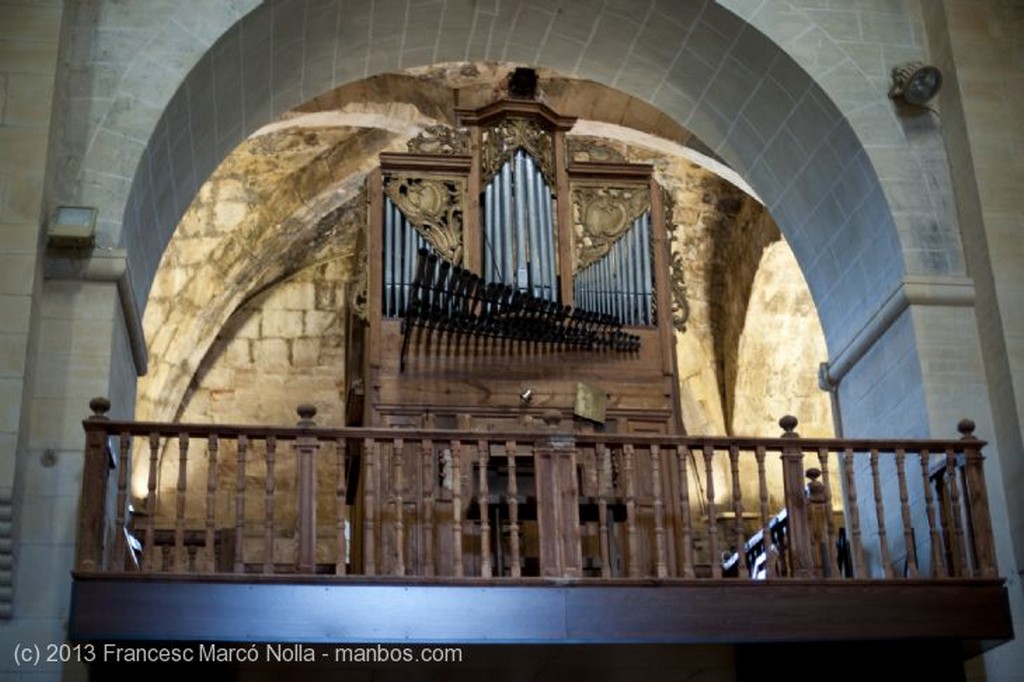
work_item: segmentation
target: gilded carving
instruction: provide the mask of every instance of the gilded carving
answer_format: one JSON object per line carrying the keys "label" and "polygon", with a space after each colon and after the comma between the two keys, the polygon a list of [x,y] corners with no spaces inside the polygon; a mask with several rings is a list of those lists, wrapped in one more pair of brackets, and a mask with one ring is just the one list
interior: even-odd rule
{"label": "gilded carving", "polygon": [[407,143],[408,152],[426,154],[464,155],[469,153],[469,135],[464,129],[457,129],[441,124],[425,127],[422,132]]}
{"label": "gilded carving", "polygon": [[624,163],[628,161],[623,153],[594,138],[593,137],[566,137],[569,157],[573,162],[584,162]]}
{"label": "gilded carving", "polygon": [[686,330],[686,325],[690,312],[687,298],[687,294],[682,257],[675,248],[677,240],[676,227],[673,214],[674,202],[669,192],[663,191],[663,201],[665,209],[665,225],[669,244],[670,266],[671,312],[673,327],[678,331],[682,332]]}
{"label": "gilded carving", "polygon": [[462,264],[462,239],[463,201],[466,191],[466,181],[459,178],[447,178],[413,177],[394,175],[385,179],[384,191],[418,233],[432,245],[440,256],[454,264]]}
{"label": "gilded carving", "polygon": [[513,155],[517,149],[522,148],[533,157],[547,182],[554,187],[554,149],[551,135],[534,122],[527,119],[509,118],[483,131],[480,158],[484,184],[490,181]]}
{"label": "gilded carving", "polygon": [[649,189],[645,186],[585,186],[573,186],[572,193],[573,217],[575,237],[575,272],[584,269],[604,256],[632,224],[634,220],[650,209]]}

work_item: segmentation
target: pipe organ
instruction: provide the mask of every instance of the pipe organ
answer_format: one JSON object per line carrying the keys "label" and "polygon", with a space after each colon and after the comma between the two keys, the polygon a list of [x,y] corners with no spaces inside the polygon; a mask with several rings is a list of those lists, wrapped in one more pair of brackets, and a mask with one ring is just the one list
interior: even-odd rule
{"label": "pipe organ", "polygon": [[[576,119],[561,116],[538,101],[503,100],[476,110],[457,110],[457,126],[434,126],[410,141],[407,153],[382,153],[379,168],[368,180],[368,228],[365,252],[366,288],[362,319],[350,319],[348,360],[349,424],[416,428],[543,429],[569,431],[682,433],[675,364],[671,274],[662,192],[649,165],[620,162],[590,162],[571,154],[567,138]],[[580,390],[601,396],[604,412],[598,415],[578,409]]]}
{"label": "pipe organ", "polygon": [[[583,433],[684,433],[679,404],[672,311],[681,305],[671,297],[684,289],[673,281],[663,195],[650,165],[591,161],[571,151],[569,134],[575,122],[532,99],[499,101],[476,110],[456,110],[457,126],[431,126],[409,142],[407,153],[383,153],[367,184],[368,224],[364,253],[365,293],[357,292],[348,320],[346,378],[349,386],[346,410],[348,424],[393,428],[410,435],[368,450],[353,441],[347,487],[354,528],[383,528],[379,545],[353,537],[352,561],[384,566],[398,556],[419,556],[417,547],[436,543],[437,560],[458,570],[489,542],[513,575],[578,575],[584,569],[567,552],[580,527],[581,460],[598,454],[575,449],[565,437]],[[668,497],[679,494],[679,471],[638,451],[630,462],[637,473],[635,540],[653,536],[655,510],[646,503],[658,485]],[[502,445],[450,440],[430,429],[551,435],[534,456],[510,439]],[[464,547],[451,540],[459,519],[481,524],[479,540]],[[539,543],[540,536],[564,538],[566,547]],[[415,525],[422,518],[433,519],[429,528]],[[620,526],[614,543],[626,542]]]}

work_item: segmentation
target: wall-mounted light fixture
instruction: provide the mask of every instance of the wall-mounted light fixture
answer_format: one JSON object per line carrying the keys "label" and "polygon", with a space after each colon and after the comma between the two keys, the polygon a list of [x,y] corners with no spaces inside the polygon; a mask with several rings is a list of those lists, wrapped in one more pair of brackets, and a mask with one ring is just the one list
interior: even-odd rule
{"label": "wall-mounted light fixture", "polygon": [[48,245],[57,248],[86,248],[92,246],[95,238],[95,226],[97,214],[97,209],[92,207],[70,206],[57,206],[47,226]]}
{"label": "wall-mounted light fixture", "polygon": [[942,85],[942,74],[937,67],[918,62],[909,62],[894,67],[892,71],[892,82],[889,93],[890,98],[902,100],[909,104],[917,106],[923,106],[937,95]]}

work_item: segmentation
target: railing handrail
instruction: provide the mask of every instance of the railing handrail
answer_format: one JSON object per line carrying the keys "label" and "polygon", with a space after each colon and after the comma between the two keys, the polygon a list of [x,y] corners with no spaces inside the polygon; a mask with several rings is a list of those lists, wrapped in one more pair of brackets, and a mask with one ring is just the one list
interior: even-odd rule
{"label": "railing handrail", "polygon": [[[433,429],[390,427],[308,427],[277,425],[211,424],[177,422],[156,422],[89,418],[82,421],[85,431],[102,431],[109,435],[127,434],[138,437],[187,435],[192,438],[245,436],[250,439],[262,440],[271,435],[281,442],[311,437],[321,441],[373,439],[392,439],[397,436],[408,439],[428,439],[438,441],[474,441],[485,440],[491,442],[553,440],[573,440],[577,445],[629,443],[639,445],[684,446],[697,450],[709,445],[717,449],[738,448],[745,451],[759,446],[773,452],[795,445],[793,440],[782,437],[729,436],[617,433],[584,433],[526,430],[476,431],[464,429]],[[833,452],[851,450],[857,452],[875,449],[884,452],[902,450],[908,454],[926,450],[935,453],[951,450],[957,452],[984,447],[988,441],[972,438],[968,444],[964,439],[906,438],[832,438],[800,436],[795,442],[803,450],[827,449]]]}

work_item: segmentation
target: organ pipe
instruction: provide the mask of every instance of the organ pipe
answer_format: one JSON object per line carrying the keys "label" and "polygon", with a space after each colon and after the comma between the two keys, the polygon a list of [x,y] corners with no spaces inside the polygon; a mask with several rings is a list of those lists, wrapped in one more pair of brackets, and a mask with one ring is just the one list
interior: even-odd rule
{"label": "organ pipe", "polygon": [[634,221],[630,228],[612,246],[608,253],[576,274],[574,281],[574,295],[577,305],[616,317],[628,326],[649,326],[654,324],[652,271],[650,241],[650,213],[644,213]]}
{"label": "organ pipe", "polygon": [[518,290],[546,300],[558,300],[555,257],[555,227],[552,209],[551,190],[537,165],[529,154],[520,149],[516,151],[512,159],[501,168],[484,190],[483,196],[484,242],[484,273],[488,280],[514,286]]}

